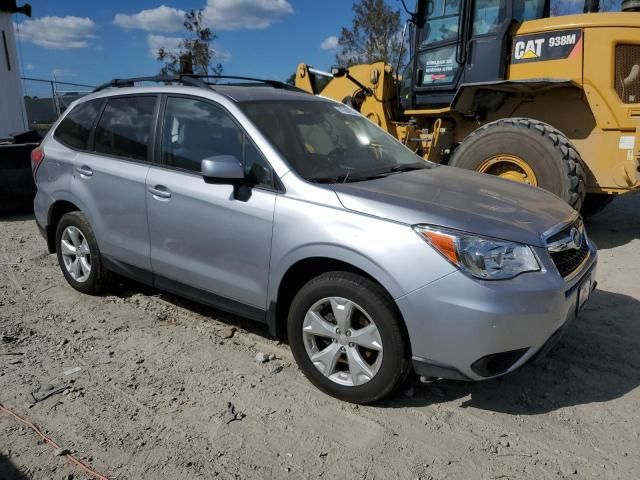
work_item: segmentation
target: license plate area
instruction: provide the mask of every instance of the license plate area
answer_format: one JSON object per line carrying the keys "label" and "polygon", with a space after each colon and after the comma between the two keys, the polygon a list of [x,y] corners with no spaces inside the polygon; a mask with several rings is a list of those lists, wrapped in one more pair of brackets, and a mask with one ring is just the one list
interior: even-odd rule
{"label": "license plate area", "polygon": [[581,312],[588,300],[590,296],[591,292],[593,288],[593,280],[591,272],[583,279],[578,289],[577,300],[577,313]]}

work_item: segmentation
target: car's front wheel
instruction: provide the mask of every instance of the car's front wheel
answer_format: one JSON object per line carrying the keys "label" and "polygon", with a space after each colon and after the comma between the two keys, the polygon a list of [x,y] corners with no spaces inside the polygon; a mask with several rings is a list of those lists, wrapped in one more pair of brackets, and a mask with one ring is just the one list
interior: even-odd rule
{"label": "car's front wheel", "polygon": [[97,294],[105,290],[111,277],[103,265],[100,253],[94,233],[86,217],[79,210],[65,214],[59,221],[56,231],[56,252],[60,267],[68,283],[74,288],[82,293]]}
{"label": "car's front wheel", "polygon": [[312,383],[325,392],[340,399],[357,403],[371,403],[391,393],[405,377],[409,369],[408,350],[403,334],[401,321],[390,297],[378,284],[364,277],[349,272],[329,272],[314,278],[302,287],[292,302],[288,319],[288,337],[295,358],[299,366]]}

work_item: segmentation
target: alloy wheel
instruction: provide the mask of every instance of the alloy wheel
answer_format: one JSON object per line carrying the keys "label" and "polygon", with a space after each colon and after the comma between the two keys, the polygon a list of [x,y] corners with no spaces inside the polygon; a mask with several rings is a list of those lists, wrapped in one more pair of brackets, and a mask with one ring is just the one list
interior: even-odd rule
{"label": "alloy wheel", "polygon": [[381,366],[383,354],[383,346],[380,334],[374,321],[364,309],[354,302],[342,297],[327,297],[315,302],[306,313],[302,328],[304,345],[309,358],[318,371],[335,383],[346,386],[357,386],[366,383],[375,377]]}
{"label": "alloy wheel", "polygon": [[61,253],[65,268],[73,280],[80,283],[85,282],[89,277],[91,273],[91,257],[89,245],[83,233],[76,226],[67,226],[62,234],[60,243]]}

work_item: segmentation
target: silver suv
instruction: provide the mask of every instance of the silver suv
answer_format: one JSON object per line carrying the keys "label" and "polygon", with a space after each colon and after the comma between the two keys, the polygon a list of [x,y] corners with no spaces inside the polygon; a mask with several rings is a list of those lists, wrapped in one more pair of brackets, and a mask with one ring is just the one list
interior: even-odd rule
{"label": "silver suv", "polygon": [[595,285],[596,250],[586,234],[578,214],[554,195],[533,187],[459,169],[425,162],[366,118],[343,104],[306,94],[276,82],[211,85],[201,78],[180,76],[160,86],[132,86],[137,79],[115,81],[76,102],[56,124],[31,158],[38,189],[35,204],[37,222],[69,285],[90,295],[102,291],[115,273],[268,325],[270,333],[287,337],[300,368],[314,385],[331,395],[352,402],[372,402],[392,392],[412,369],[423,377],[482,380],[508,373],[544,351],[559,338],[567,324],[580,311]]}

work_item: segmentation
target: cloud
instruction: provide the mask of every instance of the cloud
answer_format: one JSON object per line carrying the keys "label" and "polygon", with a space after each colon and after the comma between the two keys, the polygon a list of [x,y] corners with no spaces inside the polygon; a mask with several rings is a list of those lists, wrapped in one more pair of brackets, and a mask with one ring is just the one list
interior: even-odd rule
{"label": "cloud", "polygon": [[15,29],[20,39],[26,42],[30,42],[45,48],[59,50],[83,48],[88,46],[90,40],[96,37],[95,33],[97,28],[96,24],[91,19],[72,16],[61,17],[51,16],[39,17],[41,18],[23,20]]}
{"label": "cloud", "polygon": [[329,36],[320,44],[320,48],[323,50],[330,50],[334,49],[338,47],[338,41],[339,41],[337,36]]}
{"label": "cloud", "polygon": [[51,75],[55,78],[63,77],[72,78],[77,77],[77,74],[69,70],[61,68],[56,68],[51,71]]}
{"label": "cloud", "polygon": [[185,13],[185,11],[162,5],[156,8],[143,10],[135,14],[128,15],[126,14],[116,14],[114,18],[114,23],[119,26],[126,29],[140,29],[148,31],[155,31],[172,32],[182,30]]}
{"label": "cloud", "polygon": [[287,0],[208,0],[205,8],[203,17],[205,22],[215,30],[259,29],[268,27],[274,23],[293,13],[293,8]]}
{"label": "cloud", "polygon": [[212,47],[215,53],[214,62],[221,62],[231,60],[232,56],[231,52],[225,49],[219,44],[217,42],[213,42]]}
{"label": "cloud", "polygon": [[149,34],[147,38],[148,45],[149,49],[149,53],[153,58],[157,58],[157,53],[160,48],[164,48],[166,52],[178,54],[179,52],[179,44],[184,39],[177,37],[170,37],[159,35]]}
{"label": "cloud", "polygon": [[[155,59],[160,48],[164,48],[168,53],[179,54],[180,52],[180,43],[183,39],[179,37],[174,37],[159,35],[149,34],[147,38],[150,56]],[[215,51],[214,62],[228,61],[232,57],[231,53],[225,49],[219,44],[214,41],[211,47]]]}

